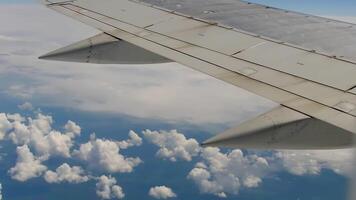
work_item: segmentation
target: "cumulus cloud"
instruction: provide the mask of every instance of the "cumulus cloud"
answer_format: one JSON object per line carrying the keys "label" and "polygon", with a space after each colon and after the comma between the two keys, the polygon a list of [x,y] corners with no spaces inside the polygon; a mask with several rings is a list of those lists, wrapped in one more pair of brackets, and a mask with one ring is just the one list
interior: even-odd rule
{"label": "cumulus cloud", "polygon": [[111,140],[101,139],[97,139],[93,136],[90,141],[84,144],[81,144],[79,149],[73,153],[82,160],[87,162],[89,167],[92,168],[104,170],[108,172],[114,172],[114,173],[118,172],[127,173],[132,172],[135,167],[142,162],[140,158],[126,157],[120,153],[120,145],[116,142]]}
{"label": "cumulus cloud", "polygon": [[121,199],[125,197],[125,195],[122,189],[117,183],[116,179],[114,177],[102,175],[98,178],[98,182],[96,185],[96,193],[100,198],[105,199],[110,199],[114,198]]}
{"label": "cumulus cloud", "polygon": [[66,136],[67,135],[71,138],[75,138],[76,136],[80,136],[81,132],[81,127],[79,126],[74,122],[70,120],[69,120],[64,127],[65,131]]}
{"label": "cumulus cloud", "polygon": [[227,153],[221,152],[219,148],[201,148],[196,140],[192,138],[188,139],[182,134],[174,130],[170,131],[153,131],[147,130],[142,132],[146,139],[159,147],[157,154],[157,156],[164,159],[168,159],[174,162],[178,160],[191,161],[194,156],[201,160],[189,173],[187,177],[190,180],[196,183],[202,193],[207,193],[216,195],[220,197],[227,197],[228,194],[237,194],[242,187],[251,188],[258,187],[262,182],[262,178],[275,169],[270,167],[269,163],[266,158],[261,157],[255,154],[248,154],[244,155],[242,151],[237,149]]}
{"label": "cumulus cloud", "polygon": [[193,156],[197,156],[200,150],[199,143],[194,139],[187,139],[183,134],[179,133],[175,130],[168,131],[158,131],[144,130],[143,134],[147,140],[156,145],[160,148],[156,154],[159,158],[168,159],[174,162],[178,160],[191,161]]}
{"label": "cumulus cloud", "polygon": [[166,199],[170,198],[177,197],[177,196],[173,191],[171,188],[164,186],[157,186],[150,188],[149,193],[150,196],[157,199]]}
{"label": "cumulus cloud", "polygon": [[14,122],[21,122],[25,121],[25,118],[19,114],[17,113],[11,114],[7,113],[9,114],[6,114],[9,121]]}
{"label": "cumulus cloud", "polygon": [[28,144],[30,141],[31,136],[31,132],[30,131],[26,125],[18,121],[14,121],[12,125],[13,125],[13,131],[9,133],[8,137],[11,139],[14,144],[21,145]]}
{"label": "cumulus cloud", "polygon": [[17,160],[16,165],[9,170],[9,172],[12,178],[19,181],[23,182],[29,179],[37,177],[42,175],[45,170],[46,172],[47,168],[47,167],[41,164],[42,160],[40,158],[36,158],[32,153],[26,144],[25,146],[17,147]]}
{"label": "cumulus cloud", "polygon": [[74,141],[73,140],[75,137],[80,135],[80,127],[70,120],[65,126],[65,133],[60,132],[52,129],[53,120],[51,116],[45,115],[40,113],[34,118],[28,118],[25,123],[22,116],[13,116],[13,120],[10,124],[12,127],[12,129],[8,136],[12,140],[14,144],[19,145],[27,145],[33,148],[38,155],[43,156],[47,156],[49,157],[53,155],[56,156],[70,157],[71,149],[73,145]]}
{"label": "cumulus cloud", "polygon": [[322,169],[329,169],[335,172],[340,174],[347,175],[351,173],[353,168],[353,156],[354,150],[350,149],[346,149],[342,150],[319,150],[308,151],[304,150],[296,151],[280,151],[275,154],[276,158],[280,160],[284,169],[293,174],[298,175],[304,175],[308,174],[315,175],[319,175]]}
{"label": "cumulus cloud", "polygon": [[3,140],[5,136],[5,135],[7,132],[8,131],[12,128],[11,123],[9,122],[8,118],[5,113],[0,113],[0,140]]}
{"label": "cumulus cloud", "polygon": [[118,146],[122,149],[126,149],[130,147],[136,146],[140,146],[142,143],[142,139],[138,134],[131,130],[129,132],[129,139],[127,140],[117,142]]}
{"label": "cumulus cloud", "polygon": [[241,150],[234,150],[229,153],[223,153],[217,148],[204,148],[201,154],[202,162],[197,164],[195,168],[191,170],[187,177],[189,179],[194,181],[198,186],[202,193],[207,193],[214,194],[220,197],[225,197],[229,194],[238,194],[241,187],[257,187],[261,182],[261,178],[268,172],[269,164],[267,160],[261,157],[254,155],[244,155]]}
{"label": "cumulus cloud", "polygon": [[226,153],[221,152],[219,148],[201,148],[196,140],[192,138],[188,139],[182,134],[174,130],[170,131],[153,131],[147,130],[142,133],[147,140],[159,147],[157,154],[158,157],[169,160],[174,162],[178,160],[189,161],[194,157],[201,160],[188,174],[187,178],[195,182],[202,193],[207,193],[214,194],[220,197],[225,197],[229,194],[237,194],[241,188],[252,188],[257,187],[263,182],[263,178],[274,172],[285,170],[295,175],[308,175],[306,174],[318,175],[322,169],[330,169],[337,173],[345,175],[352,171],[352,150],[308,151],[270,151],[267,156],[259,156],[259,152],[252,152],[244,154],[241,150],[236,149],[230,152]]}
{"label": "cumulus cloud", "polygon": [[0,182],[0,200],[4,199],[2,197],[2,188],[3,190],[2,185]]}
{"label": "cumulus cloud", "polygon": [[33,110],[34,109],[32,104],[30,102],[26,102],[20,105],[18,105],[18,108],[22,110]]}
{"label": "cumulus cloud", "polygon": [[260,177],[258,177],[251,175],[253,176],[247,176],[243,182],[243,185],[249,188],[251,188],[258,187],[259,185],[262,181]]}
{"label": "cumulus cloud", "polygon": [[59,183],[63,182],[72,183],[81,183],[86,182],[90,179],[89,178],[81,167],[75,166],[72,167],[66,163],[65,163],[60,166],[54,171],[48,170],[44,175],[44,179],[49,183]]}

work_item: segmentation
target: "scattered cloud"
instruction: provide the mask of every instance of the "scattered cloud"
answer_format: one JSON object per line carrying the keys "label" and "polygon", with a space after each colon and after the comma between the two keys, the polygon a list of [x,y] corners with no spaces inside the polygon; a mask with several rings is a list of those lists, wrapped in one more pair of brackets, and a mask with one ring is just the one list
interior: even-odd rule
{"label": "scattered cloud", "polygon": [[136,146],[140,146],[142,143],[142,139],[138,134],[131,130],[129,132],[129,139],[127,140],[117,142],[118,145],[120,149],[126,149],[130,147]]}
{"label": "scattered cloud", "polygon": [[9,122],[8,118],[5,113],[0,113],[0,140],[3,140],[7,131],[11,129],[11,127],[12,127],[10,122]]}
{"label": "scattered cloud", "polygon": [[53,120],[51,116],[44,115],[40,113],[34,118],[27,118],[26,122],[20,121],[23,118],[19,117],[11,123],[13,130],[9,133],[8,137],[12,140],[14,144],[21,145],[27,145],[34,148],[35,152],[40,156],[54,156],[71,157],[70,153],[74,142],[73,139],[80,134],[80,127],[74,123],[70,121],[65,126],[66,133],[62,133],[58,131],[52,129]]}
{"label": "scattered cloud", "polygon": [[[120,199],[125,196],[120,186],[116,184],[116,179],[110,176],[102,176],[97,178],[93,176],[89,176],[90,171],[85,171],[81,166],[71,166],[66,162],[53,171],[47,169],[43,162],[48,160],[51,156],[58,155],[68,159],[72,156],[71,148],[74,144],[76,137],[81,135],[81,127],[72,121],[68,121],[63,128],[63,133],[57,131],[52,128],[54,121],[51,116],[37,113],[35,118],[25,118],[18,114],[8,114],[0,113],[0,120],[4,138],[7,138],[17,146],[17,160],[15,166],[9,169],[9,173],[13,179],[23,182],[43,175],[44,180],[49,183],[81,183],[89,181],[91,179],[98,179],[96,186],[98,196],[103,199],[110,199],[115,198]],[[121,141],[115,141],[104,139],[97,139],[94,134],[91,137],[90,141],[80,145],[79,149],[74,152],[75,157],[87,162],[89,168],[98,168],[113,173],[129,173],[133,171],[133,168],[142,162],[139,158],[126,157],[120,153],[120,149],[126,149],[135,146],[140,146],[142,143],[142,138],[137,135],[134,131],[129,131],[129,139]],[[32,153],[30,149],[34,149],[36,153]]]}
{"label": "scattered cloud", "polygon": [[251,188],[258,187],[261,182],[262,182],[261,178],[254,176],[247,176],[245,180],[243,181],[243,185],[247,187],[247,188]]}
{"label": "scattered cloud", "polygon": [[33,110],[34,108],[32,104],[28,102],[26,102],[20,105],[18,105],[18,108],[22,110]]}
{"label": "scattered cloud", "polygon": [[110,199],[114,198],[121,199],[125,197],[125,195],[122,189],[117,183],[116,179],[114,177],[102,175],[102,176],[98,178],[98,182],[96,185],[96,193],[100,198],[105,199]]}
{"label": "scattered cloud", "polygon": [[150,188],[149,192],[149,196],[150,196],[156,199],[165,199],[177,197],[177,196],[173,191],[171,188],[164,186],[157,186]]}
{"label": "scattered cloud", "polygon": [[[202,193],[206,193],[213,194],[220,197],[227,197],[229,194],[236,195],[241,188],[254,188],[262,184],[264,178],[278,171],[287,171],[295,175],[319,175],[322,169],[329,169],[344,175],[352,171],[352,156],[353,150],[307,151],[270,151],[260,156],[261,152],[247,152],[244,154],[241,150],[237,149],[224,153],[218,148],[201,148],[196,140],[192,138],[187,138],[182,134],[174,130],[170,131],[153,131],[147,130],[143,132],[145,139],[159,147],[157,154],[158,158],[167,159],[174,162],[178,160],[190,161],[195,157],[200,160],[187,176],[188,179],[193,181],[199,188]],[[331,158],[330,155],[336,155]]]}
{"label": "scattered cloud", "polygon": [[74,151],[74,155],[75,155],[82,160],[87,162],[88,166],[91,168],[105,170],[103,171],[115,173],[118,172],[124,173],[128,173],[132,172],[134,168],[142,162],[140,158],[126,157],[120,153],[120,147],[119,143],[111,140],[101,139],[96,139],[95,137],[91,137],[91,140],[85,144],[81,144],[79,150]]}
{"label": "scattered cloud", "polygon": [[65,134],[69,136],[70,138],[74,138],[78,136],[80,136],[81,132],[81,127],[74,122],[70,120],[69,120],[64,127],[65,131]]}
{"label": "scattered cloud", "polygon": [[313,175],[319,175],[322,169],[329,169],[339,174],[347,175],[351,174],[353,169],[354,155],[354,149],[345,149],[343,150],[320,150],[308,151],[304,150],[296,151],[280,151],[276,153],[276,158],[281,160],[282,164],[281,165],[289,172],[296,175],[306,175],[308,174]]}
{"label": "scattered cloud", "polygon": [[17,160],[16,165],[9,170],[9,172],[12,178],[19,181],[23,182],[29,180],[29,179],[41,176],[47,169],[47,167],[46,166],[41,164],[42,160],[40,159],[35,157],[30,150],[27,145],[23,145],[25,146],[17,147],[17,156],[18,156]]}
{"label": "scattered cloud", "polygon": [[193,156],[197,156],[200,150],[199,143],[194,139],[187,139],[183,134],[179,133],[175,130],[168,131],[156,131],[144,130],[143,134],[147,140],[156,145],[160,148],[156,154],[159,158],[168,159],[171,161],[179,161],[177,160],[191,161]]}
{"label": "scattered cloud", "polygon": [[2,193],[2,188],[3,190],[2,185],[0,182],[0,200],[4,199],[3,198]]}
{"label": "scattered cloud", "polygon": [[[11,140],[17,146],[17,163],[8,171],[12,178],[21,182],[41,176],[49,183],[82,183],[94,178],[98,180],[97,187],[98,196],[103,199],[114,198],[123,198],[124,194],[121,187],[116,184],[116,179],[109,176],[103,176],[96,178],[87,174],[104,171],[110,173],[131,173],[137,165],[141,164],[142,160],[137,157],[128,157],[122,154],[120,150],[142,145],[143,140],[135,131],[130,131],[128,139],[120,141],[98,138],[93,134],[88,142],[79,145],[77,150],[71,151],[76,139],[81,133],[81,127],[72,121],[68,121],[63,127],[62,132],[53,129],[54,120],[52,116],[36,113],[34,118],[30,117],[25,118],[19,114],[10,114],[0,113],[0,121],[3,138]],[[212,194],[222,198],[231,195],[237,195],[242,188],[254,188],[263,183],[263,179],[277,171],[285,170],[295,175],[319,175],[322,169],[329,169],[343,175],[349,174],[352,168],[352,150],[318,151],[272,151],[259,155],[259,152],[243,152],[237,149],[225,153],[218,148],[201,148],[197,140],[187,137],[175,130],[167,131],[156,131],[146,130],[141,133],[146,140],[158,147],[157,158],[166,159],[172,162],[198,160],[195,166],[187,175],[187,179],[193,181],[202,193]],[[78,158],[88,166],[87,171],[79,166],[70,166],[66,162],[53,171],[47,169],[43,162],[48,160],[52,156],[61,156],[65,158]],[[158,186],[150,189],[149,193],[152,197],[164,199],[170,197],[175,197],[174,192],[163,186]]]}
{"label": "scattered cloud", "polygon": [[[37,113],[35,118],[25,118],[18,114],[10,114],[0,113],[0,122],[3,135],[19,147],[17,147],[17,153],[18,157],[15,166],[9,170],[12,178],[19,181],[23,181],[40,176],[44,173],[44,179],[49,183],[58,183],[62,182],[73,183],[79,183],[88,181],[89,177],[85,171],[79,166],[71,166],[66,163],[58,167],[55,171],[47,170],[47,167],[41,163],[53,156],[60,156],[66,158],[71,158],[73,154],[81,160],[86,162],[90,169],[96,169],[114,173],[128,173],[132,172],[134,168],[142,162],[140,158],[126,157],[120,153],[120,149],[124,149],[135,146],[140,146],[142,143],[142,138],[137,135],[134,131],[129,131],[129,139],[121,141],[115,141],[104,139],[98,139],[92,134],[90,141],[79,146],[79,149],[73,152],[71,150],[75,142],[76,137],[80,136],[81,132],[81,127],[74,122],[69,120],[63,127],[63,133],[52,128],[54,121],[52,116]],[[114,193],[118,191],[118,187],[113,187]],[[31,148],[36,153],[31,153]]]}
{"label": "scattered cloud", "polygon": [[73,166],[72,168],[69,164],[65,163],[60,166],[54,171],[48,170],[44,175],[44,179],[49,183],[60,183],[64,182],[71,183],[80,183],[87,182],[90,178],[87,176],[82,168],[78,166]]}
{"label": "scattered cloud", "polygon": [[214,194],[220,197],[225,197],[229,194],[238,194],[241,187],[257,187],[262,181],[260,177],[263,177],[269,170],[269,165],[266,159],[255,155],[244,155],[241,150],[234,150],[229,153],[223,153],[217,148],[204,148],[201,154],[202,162],[197,164],[195,168],[190,171],[187,178],[195,182],[202,193],[207,193]]}

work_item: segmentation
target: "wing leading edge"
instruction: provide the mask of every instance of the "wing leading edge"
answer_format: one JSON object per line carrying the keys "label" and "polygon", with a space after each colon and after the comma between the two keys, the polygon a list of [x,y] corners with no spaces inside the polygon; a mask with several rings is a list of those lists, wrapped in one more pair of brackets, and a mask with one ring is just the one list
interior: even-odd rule
{"label": "wing leading edge", "polygon": [[[356,95],[352,92],[356,82],[353,78],[356,73],[356,63],[328,56],[303,48],[249,33],[220,24],[184,14],[154,5],[127,0],[108,0],[104,2],[95,0],[77,0],[75,1],[58,1],[54,2],[46,1],[47,6],[102,31],[106,34],[132,45],[145,52],[151,52],[164,60],[173,60],[194,69],[272,100],[279,103],[281,107],[229,130],[205,142],[205,145],[256,148],[304,149],[344,148],[352,145],[352,137],[356,132]],[[104,55],[106,49],[101,49]],[[264,51],[266,55],[261,55]]]}

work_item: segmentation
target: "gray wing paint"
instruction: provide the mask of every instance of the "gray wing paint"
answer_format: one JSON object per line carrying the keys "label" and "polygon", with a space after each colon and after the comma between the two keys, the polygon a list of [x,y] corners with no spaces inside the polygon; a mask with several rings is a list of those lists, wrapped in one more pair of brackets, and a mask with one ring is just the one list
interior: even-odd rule
{"label": "gray wing paint", "polygon": [[141,48],[124,41],[103,33],[97,35],[62,48],[58,49],[38,58],[42,59],[71,62],[91,63],[100,64],[149,64],[166,63],[171,61],[163,57]]}
{"label": "gray wing paint", "polygon": [[187,1],[179,0],[140,0],[143,2],[179,12],[202,19],[216,22],[255,34],[296,45],[322,53],[343,58],[347,58],[356,62],[356,25],[348,23],[329,19],[290,11],[275,8],[237,0],[191,0]]}
{"label": "gray wing paint", "polygon": [[[355,34],[354,24],[346,23],[234,0],[221,0],[217,1],[207,0],[145,0],[141,1],[125,0],[75,0],[71,1],[43,1],[48,7],[96,28],[101,31],[136,47],[168,60],[176,61],[191,68],[280,103],[279,108],[237,126],[205,142],[203,145],[253,148],[296,149],[315,149],[344,148],[352,145],[352,138],[356,131],[356,81]],[[117,63],[126,56],[117,55]],[[110,50],[103,48],[102,54]],[[132,63],[136,57],[130,56]],[[76,56],[72,53],[71,59]],[[137,59],[141,60],[139,53]]]}

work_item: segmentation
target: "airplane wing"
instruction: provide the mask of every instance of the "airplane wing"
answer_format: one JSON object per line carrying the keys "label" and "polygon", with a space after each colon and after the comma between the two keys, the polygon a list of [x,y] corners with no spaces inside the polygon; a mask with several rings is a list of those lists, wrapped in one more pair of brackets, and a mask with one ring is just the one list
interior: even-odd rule
{"label": "airplane wing", "polygon": [[44,0],[44,4],[48,7],[102,31],[104,33],[42,56],[43,59],[95,63],[158,63],[174,61],[201,72],[279,103],[280,106],[254,119],[245,122],[206,141],[203,145],[216,146],[273,149],[326,149],[350,147],[356,130],[356,25],[237,0],[72,0]]}

